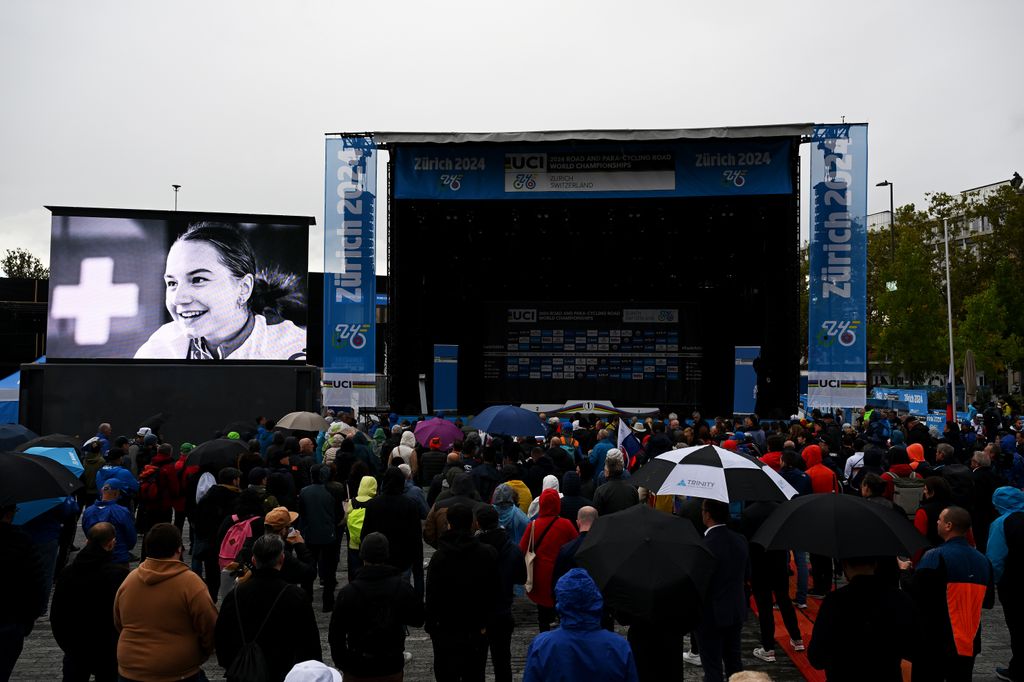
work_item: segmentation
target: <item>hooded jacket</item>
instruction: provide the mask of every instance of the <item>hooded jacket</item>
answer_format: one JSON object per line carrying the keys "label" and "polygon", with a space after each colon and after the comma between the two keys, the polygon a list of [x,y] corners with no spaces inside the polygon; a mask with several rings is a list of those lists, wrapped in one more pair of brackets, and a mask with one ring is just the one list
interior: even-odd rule
{"label": "hooded jacket", "polygon": [[453,638],[457,641],[464,641],[466,633],[478,633],[485,628],[500,599],[501,585],[497,564],[497,553],[493,547],[483,544],[468,532],[461,530],[448,530],[439,538],[437,550],[434,554],[427,569],[425,593],[426,630],[435,641]]}
{"label": "hooded jacket", "polygon": [[393,462],[394,458],[399,458],[405,463],[409,465],[415,478],[419,469],[419,465],[416,448],[416,439],[413,431],[404,431],[401,437],[400,444],[391,451],[388,456],[388,463],[392,466],[396,466],[401,462]]}
{"label": "hooded jacket", "polygon": [[405,477],[399,469],[391,467],[384,474],[381,486],[381,494],[368,502],[365,509],[365,517],[362,533],[380,532],[388,538],[390,549],[389,559],[386,563],[402,571],[407,570],[417,562],[422,563],[422,549],[420,515],[417,503],[404,495]]}
{"label": "hooded jacket", "polygon": [[128,679],[152,682],[174,682],[197,674],[201,666],[214,651],[217,612],[204,581],[179,560],[148,558],[129,574],[118,590],[115,597],[113,610],[114,626],[120,633],[117,648],[118,673]]}
{"label": "hooded jacket", "polygon": [[555,605],[552,596],[552,578],[556,559],[561,546],[575,538],[579,535],[572,523],[560,516],[560,496],[554,489],[548,489],[541,492],[538,517],[530,522],[519,543],[520,550],[526,555],[531,545],[531,532],[533,536],[533,550],[536,556],[533,565],[533,589],[527,594],[534,603],[551,608]]}
{"label": "hooded jacket", "polygon": [[805,447],[801,454],[807,465],[806,473],[811,480],[812,492],[817,493],[836,493],[840,492],[837,478],[834,472],[822,463],[822,455],[820,447],[816,445],[810,445]]}
{"label": "hooded jacket", "polygon": [[[423,540],[434,547],[438,547],[438,541],[447,528],[447,508],[454,504],[459,503],[467,505],[473,510],[475,519],[476,510],[482,505],[477,492],[470,473],[462,471],[457,471],[452,480],[450,496],[438,500],[428,514],[423,530]],[[476,524],[474,519],[474,529],[476,529]]]}
{"label": "hooded jacket", "polygon": [[84,510],[82,518],[83,532],[87,535],[92,526],[100,522],[109,522],[114,526],[117,542],[113,551],[113,561],[117,563],[128,564],[130,560],[130,550],[134,548],[138,538],[132,513],[115,499],[107,501],[100,498]]}
{"label": "hooded jacket", "polygon": [[113,562],[113,555],[97,544],[89,543],[75,556],[74,562],[60,574],[55,587],[50,613],[50,619],[54,638],[63,651],[81,660],[95,661],[108,661],[108,670],[116,668],[116,648],[118,636],[113,624],[113,602],[118,589],[128,574],[128,569]]}
{"label": "hooded jacket", "polygon": [[366,504],[377,495],[377,480],[371,476],[363,476],[360,482],[356,498],[353,502],[353,509],[348,513],[346,521],[349,537],[348,547],[352,550],[358,550],[361,544],[362,530],[365,520]]}
{"label": "hooded jacket", "polygon": [[[564,497],[560,491],[560,485],[558,477],[550,473],[543,478],[541,490],[553,489],[560,497]],[[539,507],[539,496],[532,501],[527,514],[528,519],[532,519],[537,516]]]}
{"label": "hooded jacket", "polygon": [[493,505],[499,514],[499,523],[506,530],[511,541],[518,544],[525,530],[528,523],[527,517],[520,507],[515,504],[513,489],[507,484],[501,484],[495,490],[492,501]]}
{"label": "hooded jacket", "polygon": [[[578,513],[582,507],[590,505],[590,501],[581,495],[581,481],[579,475],[574,471],[569,471],[564,474],[560,490],[562,493],[561,508],[560,515],[565,518],[571,521],[575,526]],[[672,499],[670,495],[668,499]]]}
{"label": "hooded jacket", "polygon": [[584,569],[576,568],[566,573],[558,582],[555,588],[556,601],[561,624],[558,629],[541,633],[531,641],[522,682],[638,682],[638,676],[631,648],[624,638],[602,628],[603,599],[594,581]]}
{"label": "hooded jacket", "polygon": [[990,526],[987,549],[987,555],[992,564],[995,580],[1001,591],[1000,596],[1003,597],[1002,591],[1016,587],[1010,577],[1014,577],[1019,582],[1024,561],[1024,491],[1011,486],[1004,486],[997,489],[993,495],[992,501],[999,516]]}

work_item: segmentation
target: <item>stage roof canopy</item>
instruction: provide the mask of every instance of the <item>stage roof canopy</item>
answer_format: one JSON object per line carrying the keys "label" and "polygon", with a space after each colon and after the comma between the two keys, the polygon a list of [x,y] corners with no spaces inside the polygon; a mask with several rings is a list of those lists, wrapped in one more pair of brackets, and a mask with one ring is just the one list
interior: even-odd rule
{"label": "stage roof canopy", "polygon": [[380,145],[478,143],[534,143],[580,141],[620,141],[625,142],[691,139],[730,139],[776,137],[794,137],[810,135],[815,127],[813,123],[682,129],[533,131],[511,132],[395,132],[353,133],[332,133],[328,135],[355,136],[372,135]]}

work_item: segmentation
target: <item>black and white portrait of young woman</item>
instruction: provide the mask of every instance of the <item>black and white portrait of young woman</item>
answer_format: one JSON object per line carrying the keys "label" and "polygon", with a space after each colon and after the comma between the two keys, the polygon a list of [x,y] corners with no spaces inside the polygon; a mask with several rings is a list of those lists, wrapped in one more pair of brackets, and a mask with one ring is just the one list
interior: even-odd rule
{"label": "black and white portrait of young woman", "polygon": [[178,361],[306,361],[308,248],[310,218],[116,209],[50,208],[54,213],[51,241],[50,305],[47,333],[47,355],[49,359],[101,360],[106,359]]}
{"label": "black and white portrait of young woman", "polygon": [[165,306],[172,320],[157,329],[135,354],[135,359],[185,359],[300,360],[305,358],[306,330],[283,317],[282,307],[300,304],[297,277],[293,274],[258,266],[255,254],[248,240],[239,230],[227,223],[201,222],[192,225],[170,246],[164,267]]}

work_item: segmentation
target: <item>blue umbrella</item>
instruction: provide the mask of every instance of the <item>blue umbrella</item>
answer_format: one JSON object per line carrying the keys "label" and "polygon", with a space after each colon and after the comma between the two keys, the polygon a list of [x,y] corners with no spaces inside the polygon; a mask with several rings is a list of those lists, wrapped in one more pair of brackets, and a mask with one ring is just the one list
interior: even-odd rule
{"label": "blue umbrella", "polygon": [[545,425],[541,422],[536,413],[519,407],[506,405],[488,407],[473,418],[469,423],[475,428],[486,433],[513,436],[538,436],[543,437],[546,433]]}
{"label": "blue umbrella", "polygon": [[[26,450],[27,453],[42,456],[60,463],[76,477],[81,476],[84,471],[84,467],[73,448],[48,447],[34,447]],[[13,524],[21,525],[59,505],[66,499],[64,496],[18,503],[18,510],[13,520]]]}

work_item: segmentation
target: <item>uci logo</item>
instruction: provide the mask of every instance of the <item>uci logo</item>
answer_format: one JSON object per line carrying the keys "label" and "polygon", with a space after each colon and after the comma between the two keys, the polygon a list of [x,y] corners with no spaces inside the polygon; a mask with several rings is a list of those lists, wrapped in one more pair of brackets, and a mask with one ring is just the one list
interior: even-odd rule
{"label": "uci logo", "polygon": [[509,308],[507,322],[517,322],[521,323],[528,322],[537,322],[537,309],[510,309]]}
{"label": "uci logo", "polygon": [[542,153],[535,153],[531,154],[506,154],[504,161],[504,168],[506,172],[537,171],[545,172],[546,166],[546,154]]}

